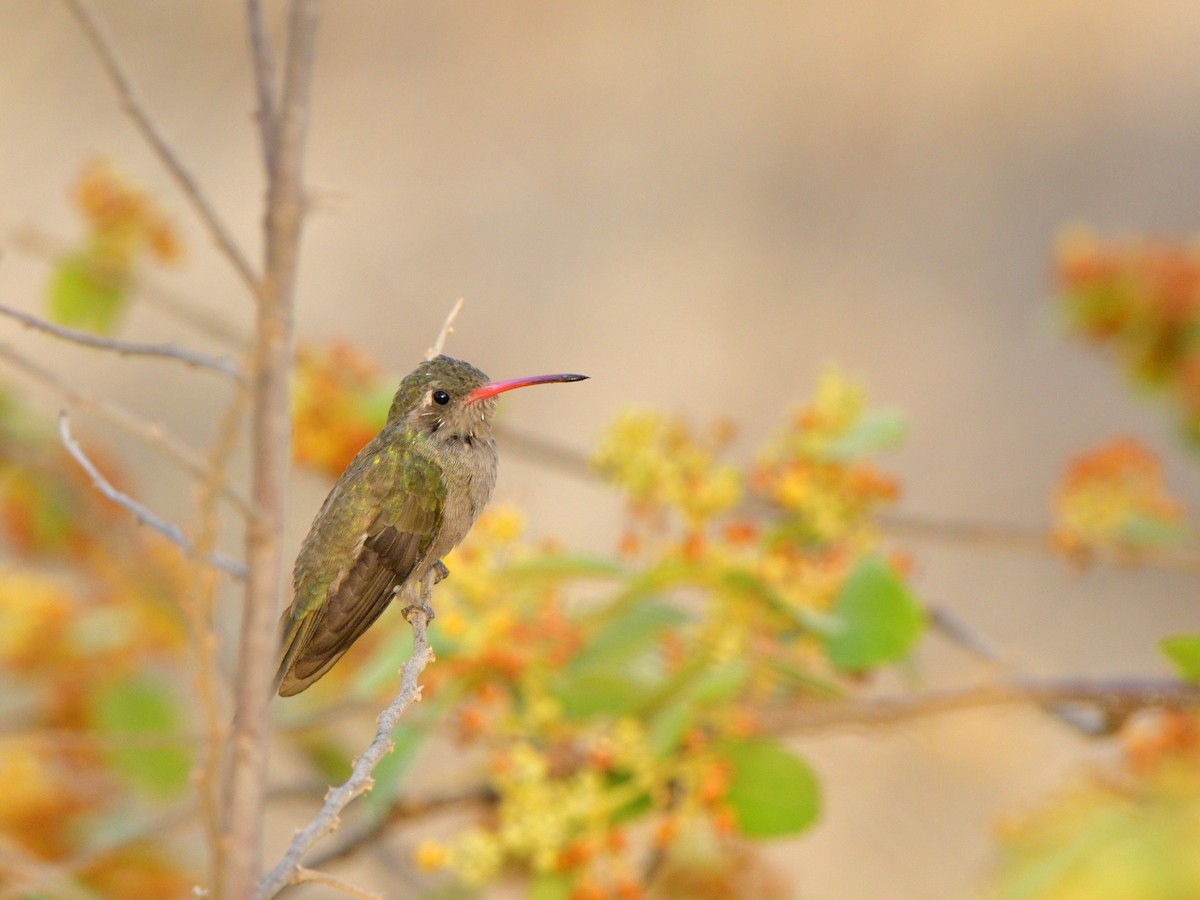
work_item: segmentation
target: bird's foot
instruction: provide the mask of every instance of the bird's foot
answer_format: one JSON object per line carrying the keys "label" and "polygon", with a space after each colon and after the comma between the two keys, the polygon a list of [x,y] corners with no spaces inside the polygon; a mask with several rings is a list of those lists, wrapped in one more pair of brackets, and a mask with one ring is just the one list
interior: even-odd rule
{"label": "bird's foot", "polygon": [[431,622],[435,619],[436,615],[431,605],[427,603],[418,603],[408,605],[402,610],[402,614],[406,621],[411,622],[411,616],[418,611],[425,613],[427,623]]}
{"label": "bird's foot", "polygon": [[434,577],[433,584],[435,585],[449,577],[450,571],[441,560],[437,560],[432,567],[435,574]]}

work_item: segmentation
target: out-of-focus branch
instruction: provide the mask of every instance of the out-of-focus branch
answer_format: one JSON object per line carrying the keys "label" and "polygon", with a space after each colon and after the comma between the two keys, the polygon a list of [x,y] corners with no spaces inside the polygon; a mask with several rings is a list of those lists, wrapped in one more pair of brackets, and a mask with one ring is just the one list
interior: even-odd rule
{"label": "out-of-focus branch", "polygon": [[181,548],[186,555],[194,556],[238,579],[245,579],[247,574],[245,566],[219,553],[199,555],[192,541],[186,537],[179,527],[160,518],[146,507],[114,487],[83,452],[81,448],[71,435],[67,413],[64,409],[59,415],[59,427],[61,440],[64,446],[89,477],[95,487],[101,494],[131,512],[139,523],[150,527]]}
{"label": "out-of-focus branch", "polygon": [[303,883],[308,882],[322,884],[341,893],[366,900],[383,900],[383,896],[368,892],[326,873],[314,869],[300,866],[297,869],[293,878],[293,883]]}
{"label": "out-of-focus branch", "polygon": [[[258,301],[251,383],[252,408],[251,463],[252,500],[261,514],[251,523],[246,535],[247,584],[238,651],[236,710],[232,739],[232,761],[227,784],[223,833],[225,867],[218,889],[223,898],[249,898],[260,878],[269,735],[268,711],[277,651],[276,614],[281,584],[283,523],[291,444],[289,381],[293,360],[293,309],[301,230],[305,209],[302,169],[319,8],[318,0],[291,0],[282,86],[273,127],[263,131],[268,186],[264,223],[265,267],[256,292]],[[252,45],[254,71],[260,75],[270,67],[265,40]],[[257,18],[253,8],[248,11],[252,22]]]}
{"label": "out-of-focus branch", "polygon": [[[282,859],[261,882],[255,895],[260,900],[273,897],[288,884],[295,882],[302,857],[319,839],[337,828],[341,812],[348,804],[373,786],[372,772],[381,760],[395,748],[391,736],[407,706],[420,699],[421,689],[417,679],[434,656],[427,639],[427,613],[424,608],[414,606],[408,614],[414,635],[412,657],[403,665],[401,691],[379,717],[375,737],[365,751],[355,760],[350,778],[327,794],[324,804],[312,821],[295,835]],[[431,596],[433,573],[432,569],[421,586],[421,599],[427,608]]]}
{"label": "out-of-focus branch", "polygon": [[[135,298],[205,335],[237,348],[245,348],[249,339],[221,316],[205,308],[196,300],[181,294],[161,282],[142,275],[135,275],[133,281]],[[15,228],[9,237],[13,247],[22,252],[52,261],[64,256],[72,251],[72,247],[65,241],[47,234],[31,226]]]}
{"label": "out-of-focus branch", "polygon": [[239,382],[243,380],[242,374],[232,360],[187,350],[170,343],[158,344],[128,341],[100,336],[55,324],[41,318],[0,304],[0,314],[15,320],[23,325],[71,342],[96,349],[106,350],[124,356],[137,355],[171,359],[193,367],[203,368],[219,372]]}
{"label": "out-of-focus branch", "polygon": [[496,800],[494,792],[485,785],[462,793],[441,795],[425,798],[399,798],[392,803],[385,812],[352,832],[345,833],[337,845],[313,856],[309,864],[316,868],[324,868],[333,863],[353,855],[366,848],[385,835],[392,826],[415,818],[461,808],[485,807]]}
{"label": "out-of-focus branch", "polygon": [[270,178],[275,164],[277,132],[278,124],[277,119],[274,54],[267,34],[261,0],[246,0],[246,10],[247,28],[251,51],[251,60],[254,71],[257,103],[256,118],[260,132],[260,143],[264,161],[264,169]]}
{"label": "out-of-focus branch", "polygon": [[182,162],[147,111],[98,19],[83,0],[63,0],[95,50],[119,97],[122,106],[190,202],[217,245],[251,292],[258,295],[259,283],[256,274],[196,180]]}
{"label": "out-of-focus branch", "polygon": [[1035,705],[1050,708],[1077,706],[1092,708],[1103,716],[1112,730],[1133,712],[1152,707],[1200,707],[1200,685],[1165,679],[1106,679],[1061,678],[1057,679],[1016,679],[1006,682],[893,697],[884,697],[758,710],[768,732],[779,734],[842,727],[886,726],[937,714],[1005,705]]}
{"label": "out-of-focus branch", "polygon": [[[0,357],[36,380],[54,389],[72,406],[84,409],[112,424],[149,445],[162,451],[197,479],[203,482],[209,479],[211,470],[206,462],[189,446],[169,433],[160,422],[145,419],[117,403],[81,392],[56,373],[42,366],[6,344],[0,343]],[[221,479],[217,491],[244,515],[249,516],[252,512],[249,502]]]}

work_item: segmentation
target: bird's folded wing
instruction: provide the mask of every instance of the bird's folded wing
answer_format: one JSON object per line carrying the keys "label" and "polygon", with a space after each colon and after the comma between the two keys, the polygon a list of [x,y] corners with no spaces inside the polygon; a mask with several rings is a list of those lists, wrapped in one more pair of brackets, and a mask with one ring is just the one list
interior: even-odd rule
{"label": "bird's folded wing", "polygon": [[[334,573],[327,585],[316,585],[316,601],[301,605],[294,602],[281,621],[283,635],[282,656],[277,677],[279,694],[287,696],[300,692],[320,678],[384,611],[397,590],[423,561],[438,530],[444,505],[445,489],[438,466],[429,460],[411,455],[394,468],[390,481],[375,464],[357,471],[371,472],[368,507],[328,526],[359,535],[342,566],[314,567]],[[352,472],[348,483],[342,486],[344,493],[355,493]],[[302,587],[297,576],[297,600]]]}

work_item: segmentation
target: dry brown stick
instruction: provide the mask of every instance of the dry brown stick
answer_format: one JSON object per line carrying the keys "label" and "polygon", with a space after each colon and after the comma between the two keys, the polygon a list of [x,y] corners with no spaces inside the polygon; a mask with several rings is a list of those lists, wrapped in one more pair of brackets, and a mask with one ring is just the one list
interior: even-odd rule
{"label": "dry brown stick", "polygon": [[[340,786],[329,791],[323,805],[311,822],[296,833],[282,859],[261,882],[255,895],[258,900],[265,900],[272,897],[294,880],[303,856],[318,840],[338,827],[340,814],[351,801],[370,790],[373,785],[372,772],[381,760],[394,749],[392,734],[405,710],[422,695],[417,679],[434,656],[427,639],[427,614],[424,608],[414,606],[409,614],[413,633],[413,652],[402,668],[401,689],[392,702],[379,716],[376,734],[368,747],[354,762],[350,778]],[[429,605],[434,574],[432,569],[421,585],[421,598],[425,607]]]}
{"label": "dry brown stick", "polygon": [[[240,349],[245,348],[249,339],[221,316],[203,307],[201,303],[174,290],[161,281],[142,275],[134,275],[132,297],[168,315],[198,332]],[[13,230],[9,237],[13,247],[27,254],[54,261],[72,252],[73,248],[67,241],[54,237],[31,226],[21,226]]]}
{"label": "dry brown stick", "polygon": [[119,97],[122,106],[190,202],[217,245],[251,292],[257,295],[260,286],[256,274],[196,180],[164,137],[133,88],[132,82],[96,16],[82,0],[64,0],[98,55]]}
{"label": "dry brown stick", "polygon": [[246,567],[222,554],[214,553],[203,555],[198,554],[195,545],[178,526],[167,522],[144,506],[113,486],[83,452],[80,446],[71,436],[67,412],[62,409],[59,416],[60,437],[64,446],[89,477],[94,487],[104,496],[131,512],[140,524],[150,527],[178,546],[187,555],[198,558],[210,565],[239,579],[244,579],[247,575]]}
{"label": "dry brown stick", "polygon": [[[317,0],[293,0],[290,8],[282,93],[268,166],[267,206],[264,220],[266,265],[259,291],[252,379],[252,500],[262,514],[247,528],[246,555],[249,570],[238,653],[236,712],[232,738],[233,750],[225,804],[224,851],[225,869],[219,891],[224,898],[250,897],[260,877],[262,832],[267,781],[268,712],[277,647],[276,612],[281,583],[283,518],[290,453],[289,379],[292,363],[292,313],[304,200],[301,174],[318,16]],[[256,60],[256,72],[265,64]]]}
{"label": "dry brown stick", "polygon": [[100,336],[55,324],[34,315],[0,304],[0,314],[11,318],[25,326],[80,345],[112,352],[124,356],[145,356],[175,360],[189,366],[217,371],[239,382],[243,380],[242,374],[235,363],[229,359],[190,351],[171,343],[160,344],[136,342]]}
{"label": "dry brown stick", "polygon": [[[56,373],[40,365],[6,344],[0,342],[0,357],[36,380],[56,390],[68,404],[90,412],[164,453],[197,479],[203,481],[208,479],[211,471],[207,463],[189,446],[169,433],[160,422],[145,419],[117,403],[81,392]],[[218,492],[245,516],[252,515],[249,501],[222,480]]]}
{"label": "dry brown stick", "polygon": [[1135,710],[1153,707],[1200,707],[1200,685],[1165,679],[1110,679],[1052,678],[1048,679],[1015,679],[1006,682],[893,697],[882,697],[759,710],[769,732],[778,734],[841,727],[885,726],[937,714],[996,706],[1027,704],[1048,707],[1076,705],[1092,707],[1116,723]]}
{"label": "dry brown stick", "polygon": [[274,56],[266,29],[261,0],[246,0],[247,29],[251,53],[251,60],[254,72],[257,104],[256,117],[260,132],[260,142],[264,160],[264,170],[270,180],[276,155],[277,119]]}

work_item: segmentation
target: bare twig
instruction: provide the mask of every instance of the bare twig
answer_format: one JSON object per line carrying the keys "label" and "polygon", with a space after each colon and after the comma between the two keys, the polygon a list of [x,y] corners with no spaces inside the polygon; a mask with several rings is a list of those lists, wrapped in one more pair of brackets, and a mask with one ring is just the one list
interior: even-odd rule
{"label": "bare twig", "polygon": [[453,333],[455,320],[463,308],[464,302],[463,298],[459,298],[452,307],[434,343],[426,352],[425,359],[430,361],[442,353],[445,342],[449,335]]}
{"label": "bare twig", "polygon": [[171,359],[191,366],[217,371],[239,382],[243,380],[242,374],[232,360],[186,350],[170,343],[158,344],[128,341],[100,336],[55,324],[41,318],[10,307],[0,305],[0,314],[13,319],[26,326],[77,344],[116,353],[123,356],[136,355]]}
{"label": "bare twig", "polygon": [[[245,348],[249,339],[221,316],[207,309],[193,298],[181,294],[159,280],[138,274],[133,279],[133,297],[137,299],[201,333],[238,348]],[[30,226],[15,228],[10,236],[12,246],[22,252],[52,261],[56,260],[72,252],[73,248],[69,243]]]}
{"label": "bare twig", "polygon": [[1111,724],[1118,724],[1132,712],[1149,707],[1200,707],[1200,685],[1165,679],[1067,679],[1014,679],[1008,682],[895,697],[883,697],[763,710],[762,717],[771,733],[790,733],[834,727],[884,726],[936,714],[1003,705],[1032,704],[1047,707],[1085,706],[1098,710]]}
{"label": "bare twig", "polygon": [[[204,737],[194,770],[194,780],[210,851],[212,883],[219,884],[225,867],[219,800],[221,750],[228,731],[217,700],[218,668],[218,640],[213,621],[213,610],[217,587],[216,573],[210,570],[197,573],[193,590],[185,599],[184,605],[189,615],[195,640],[195,675],[196,695],[202,714]],[[229,403],[219,427],[217,438],[209,452],[207,463],[208,476],[202,485],[197,504],[200,522],[196,543],[201,552],[212,552],[218,533],[216,499],[225,482],[229,460],[237,442],[248,406],[248,392],[239,389]]]}
{"label": "bare twig", "polygon": [[326,873],[314,869],[303,867],[298,867],[293,878],[293,883],[299,883],[310,882],[323,884],[341,893],[366,900],[383,900],[382,895],[368,892]]}
{"label": "bare twig", "polygon": [[217,245],[251,292],[257,295],[260,286],[256,274],[196,180],[167,141],[135,92],[130,79],[96,16],[83,0],[64,0],[95,50],[118,94],[121,104],[190,202]]}
{"label": "bare twig", "polygon": [[[338,827],[340,814],[351,801],[371,789],[373,782],[371,774],[380,761],[395,748],[391,736],[407,706],[420,699],[421,689],[417,680],[427,664],[434,658],[427,637],[427,612],[416,606],[409,614],[413,633],[413,649],[411,657],[403,666],[400,692],[379,717],[375,737],[365,751],[355,760],[350,778],[327,794],[324,804],[312,821],[296,833],[283,858],[260,883],[255,897],[261,900],[273,897],[288,884],[293,882],[302,857],[318,840]],[[431,595],[433,575],[432,569],[421,585],[421,597],[427,607]]]}
{"label": "bare twig", "polygon": [[[0,343],[0,357],[38,381],[56,390],[71,405],[89,411],[149,445],[160,450],[198,479],[207,480],[211,472],[208,466],[187,444],[170,434],[160,422],[144,419],[119,404],[81,392],[56,373],[43,367],[6,344]],[[252,515],[250,503],[222,480],[218,492],[244,515]]]}
{"label": "bare twig", "polygon": [[[224,812],[225,869],[218,889],[221,897],[250,897],[261,873],[261,847],[266,789],[269,728],[268,715],[278,640],[275,628],[282,562],[281,541],[290,453],[289,378],[293,362],[292,315],[304,205],[302,164],[318,19],[318,0],[291,0],[282,93],[277,120],[269,145],[267,202],[264,219],[265,269],[259,290],[252,379],[252,500],[262,513],[246,531],[246,558],[249,569],[238,653],[236,709],[232,739],[233,751]],[[255,60],[256,73],[268,65],[268,60]]]}
{"label": "bare twig", "polygon": [[84,453],[70,433],[67,412],[62,410],[59,417],[59,426],[61,441],[70,454],[88,475],[96,489],[106,497],[131,512],[139,523],[150,527],[181,548],[185,554],[203,559],[206,563],[239,579],[246,578],[246,567],[222,554],[214,553],[199,556],[191,540],[187,538],[179,527],[162,519],[147,508],[113,486]]}

